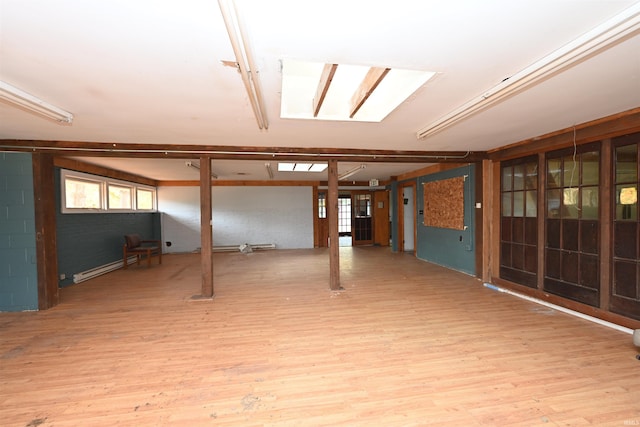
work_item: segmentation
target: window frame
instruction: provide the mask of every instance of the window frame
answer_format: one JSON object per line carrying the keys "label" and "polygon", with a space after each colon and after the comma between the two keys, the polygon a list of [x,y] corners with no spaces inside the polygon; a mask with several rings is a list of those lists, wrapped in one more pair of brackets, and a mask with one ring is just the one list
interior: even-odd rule
{"label": "window frame", "polygon": [[[65,169],[61,169],[60,174],[61,200],[61,211],[63,214],[78,213],[124,213],[147,212],[157,212],[157,188],[152,186],[121,180]],[[85,208],[67,207],[66,202],[66,184],[67,180],[71,180],[95,184],[99,184],[100,192],[99,200],[100,206],[97,208]],[[126,188],[130,188],[131,208],[117,208],[109,206],[109,186]],[[151,192],[152,198],[152,209],[142,209],[138,208],[138,190],[143,190]]]}

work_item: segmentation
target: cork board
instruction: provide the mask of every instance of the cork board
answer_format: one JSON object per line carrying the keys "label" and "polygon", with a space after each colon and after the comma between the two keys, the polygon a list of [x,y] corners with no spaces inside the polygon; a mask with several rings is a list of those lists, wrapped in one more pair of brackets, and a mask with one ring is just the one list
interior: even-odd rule
{"label": "cork board", "polygon": [[428,182],[423,184],[424,204],[424,226],[454,229],[459,230],[464,230],[464,176],[437,181]]}

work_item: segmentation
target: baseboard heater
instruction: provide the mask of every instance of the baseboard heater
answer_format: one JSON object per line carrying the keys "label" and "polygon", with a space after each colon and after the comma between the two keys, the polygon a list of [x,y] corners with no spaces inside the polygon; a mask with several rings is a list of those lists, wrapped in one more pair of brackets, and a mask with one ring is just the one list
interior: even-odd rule
{"label": "baseboard heater", "polygon": [[264,250],[275,249],[276,247],[274,243],[268,244],[250,244],[247,243],[239,245],[217,246],[213,246],[213,252],[232,252],[236,251],[245,252],[253,250]]}
{"label": "baseboard heater", "polygon": [[[123,267],[123,260],[119,260],[114,262],[107,264],[91,269],[73,275],[73,283],[79,283]],[[130,265],[136,262],[136,256],[127,258],[127,264]]]}

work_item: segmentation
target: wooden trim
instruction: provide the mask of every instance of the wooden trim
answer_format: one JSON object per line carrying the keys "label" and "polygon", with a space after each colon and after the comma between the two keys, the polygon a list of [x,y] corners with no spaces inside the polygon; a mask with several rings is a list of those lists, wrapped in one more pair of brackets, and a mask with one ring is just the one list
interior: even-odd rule
{"label": "wooden trim", "polygon": [[[211,185],[214,186],[264,186],[268,187],[289,186],[307,186],[328,187],[328,181],[318,181],[268,180],[212,180]],[[157,186],[199,186],[200,182],[196,180],[175,180],[171,181],[157,181]],[[339,188],[350,187],[369,187],[369,181],[339,181]],[[390,185],[390,182],[382,182],[381,180],[380,185],[383,186]]]}
{"label": "wooden trim", "polygon": [[200,158],[200,203],[201,207],[200,211],[201,219],[201,252],[202,282],[201,297],[206,298],[210,298],[214,296],[213,275],[213,261],[212,216],[211,166],[211,158],[204,156]]}
{"label": "wooden trim", "polygon": [[329,224],[329,255],[330,277],[330,290],[341,290],[340,277],[339,254],[338,212],[338,199],[339,195],[338,186],[338,163],[335,159],[328,162],[328,173],[329,185],[327,197],[327,212]]}
{"label": "wooden trim", "polygon": [[318,116],[320,110],[332,81],[338,66],[338,64],[325,64],[319,81],[315,96],[313,100],[313,105],[314,117]]}
{"label": "wooden trim", "polygon": [[501,161],[568,147],[574,144],[579,145],[640,131],[640,107],[634,109],[567,128],[488,151],[487,155],[497,161]]}
{"label": "wooden trim", "polygon": [[612,279],[612,257],[611,249],[613,241],[613,200],[614,196],[612,190],[614,185],[613,180],[614,167],[612,150],[613,150],[611,139],[604,139],[602,143],[600,151],[600,185],[599,206],[600,246],[599,256],[600,258],[600,308],[604,310],[609,310],[611,292],[612,288],[611,277]]}
{"label": "wooden trim", "polygon": [[[484,225],[483,221],[484,213],[484,208],[483,197],[484,191],[483,180],[484,172],[483,165],[482,163],[476,164],[474,176],[475,187],[474,189],[476,205],[472,207],[475,226],[474,234],[475,248],[475,277],[483,277],[483,254],[485,249],[483,243],[484,231],[483,233]],[[477,208],[477,203],[480,203],[480,208]]]}
{"label": "wooden trim", "polygon": [[79,160],[56,156],[54,159],[54,166],[62,168],[111,178],[155,187],[158,185],[158,181],[137,175],[113,169],[80,161]]}
{"label": "wooden trim", "polygon": [[59,296],[57,254],[56,213],[54,166],[52,155],[44,153],[32,153],[32,160],[34,195],[34,207],[36,238],[36,251],[38,302],[38,308],[43,311],[59,304]]}
{"label": "wooden trim", "polygon": [[[372,211],[373,221],[373,230],[374,244],[381,246],[389,246],[389,240],[390,236],[389,233],[390,191],[385,189],[386,190],[380,190],[372,191],[373,199]],[[379,202],[383,202],[383,208],[379,207]]]}
{"label": "wooden trim", "polygon": [[501,162],[493,162],[492,179],[492,186],[493,190],[491,196],[492,203],[490,233],[491,231],[492,254],[490,271],[492,275],[499,275],[500,267],[500,247],[501,239],[500,232],[501,210]]}
{"label": "wooden trim", "polygon": [[313,185],[312,194],[312,204],[313,224],[313,228],[314,248],[319,247],[319,235],[320,231],[318,214],[319,210],[318,195],[318,187]]}
{"label": "wooden trim", "polygon": [[481,274],[480,276],[484,282],[490,282],[492,275],[492,260],[494,252],[493,241],[493,223],[492,219],[494,206],[493,202],[493,198],[495,191],[495,187],[493,184],[493,176],[494,166],[492,160],[486,160],[481,163],[482,169],[482,196],[481,201],[482,203],[481,214],[483,226],[482,227],[482,248],[481,253],[482,257]]}
{"label": "wooden trim", "polygon": [[403,185],[401,182],[397,187],[397,196],[396,200],[398,217],[397,218],[397,252],[404,252],[404,220]]}
{"label": "wooden trim", "polygon": [[599,308],[584,304],[558,296],[539,290],[505,280],[498,277],[493,277],[491,282],[496,285],[515,292],[547,302],[581,313],[603,320],[631,329],[640,329],[640,321],[619,315]]}
{"label": "wooden trim", "polygon": [[450,151],[383,150],[363,149],[322,148],[232,146],[215,146],[193,145],[122,143],[88,142],[78,141],[26,140],[3,139],[0,142],[0,151],[37,152],[45,152],[58,155],[73,156],[148,158],[179,158],[190,159],[201,156],[207,156],[211,159],[289,161],[308,161],[312,156],[314,161],[326,161],[330,160],[356,162],[401,163],[455,163],[480,161],[488,156],[486,152]]}
{"label": "wooden trim", "polygon": [[[211,186],[267,186],[271,187],[288,186],[317,186],[321,185],[321,181],[289,181],[267,180],[262,181],[256,180],[211,180]],[[173,181],[158,181],[158,186],[199,186],[201,181],[191,180],[175,180]]]}
{"label": "wooden trim", "polygon": [[537,201],[538,205],[537,216],[537,275],[537,281],[536,286],[541,292],[544,288],[546,240],[546,223],[547,211],[546,200],[547,170],[546,159],[544,153],[539,153],[537,158],[538,164],[538,178]]}

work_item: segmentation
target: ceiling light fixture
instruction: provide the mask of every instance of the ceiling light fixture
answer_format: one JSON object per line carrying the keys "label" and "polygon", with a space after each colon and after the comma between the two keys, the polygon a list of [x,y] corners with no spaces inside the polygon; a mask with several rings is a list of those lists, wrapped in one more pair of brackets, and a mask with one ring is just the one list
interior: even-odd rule
{"label": "ceiling light fixture", "polygon": [[[200,165],[191,161],[186,161],[185,164],[188,167],[195,169],[200,170]],[[218,179],[218,175],[216,174],[212,171],[211,173],[211,177],[214,179]]]}
{"label": "ceiling light fixture", "polygon": [[268,162],[264,164],[267,171],[269,178],[272,179],[274,178],[274,173],[270,163]]}
{"label": "ceiling light fixture", "polygon": [[0,99],[19,107],[53,120],[61,124],[71,124],[73,120],[73,115],[68,112],[48,103],[5,82],[0,81]]}
{"label": "ceiling light fixture", "polygon": [[367,167],[366,166],[365,164],[360,164],[360,165],[338,176],[338,180],[343,180],[354,175]]}
{"label": "ceiling light fixture", "polygon": [[243,26],[239,19],[235,5],[233,0],[219,0],[219,5],[225,24],[236,59],[237,66],[243,82],[258,124],[259,129],[263,129],[267,130],[269,125],[263,98],[259,77],[259,73],[256,66],[247,41],[247,35]]}
{"label": "ceiling light fixture", "polygon": [[478,97],[473,99],[431,124],[419,130],[416,135],[418,139],[431,136],[508,97],[553,75],[563,71],[578,62],[601,50],[608,48],[618,41],[632,34],[640,29],[640,2],[619,14],[526,68],[504,80]]}

